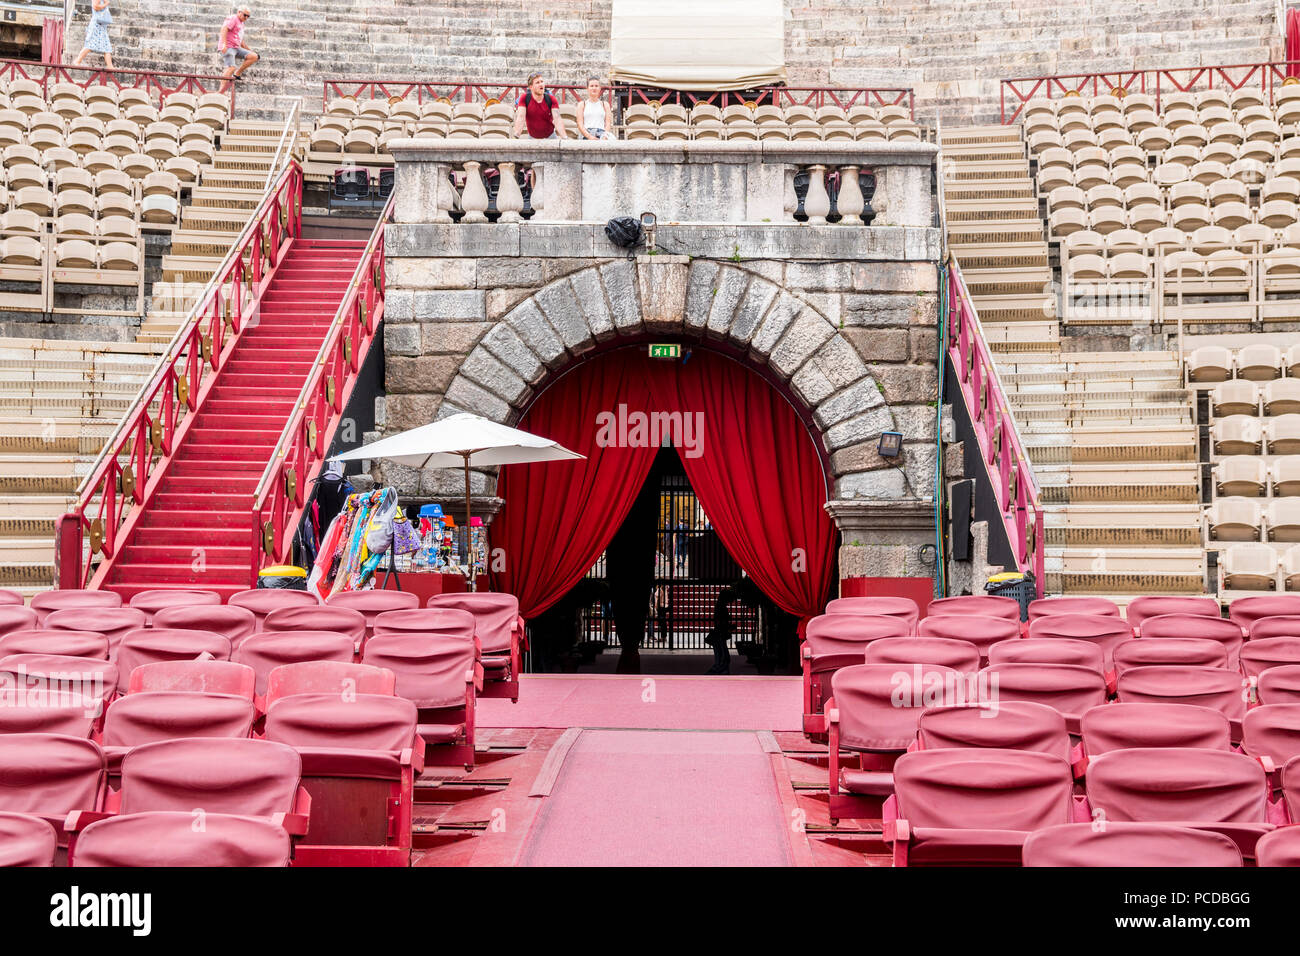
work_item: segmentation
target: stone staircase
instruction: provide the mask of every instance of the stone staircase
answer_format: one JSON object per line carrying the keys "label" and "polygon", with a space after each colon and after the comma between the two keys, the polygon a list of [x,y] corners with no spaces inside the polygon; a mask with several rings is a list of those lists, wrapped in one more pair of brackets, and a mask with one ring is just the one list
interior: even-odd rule
{"label": "stone staircase", "polygon": [[993,127],[944,129],[941,156],[950,249],[961,264],[1041,488],[1046,512],[1046,592],[1107,595],[1122,603],[1139,594],[1204,592],[1205,555],[1200,543],[1197,439],[1190,393],[1183,386],[1176,356],[1168,352],[1088,352],[1072,350],[1076,340],[1062,339],[1045,233],[1019,127]]}

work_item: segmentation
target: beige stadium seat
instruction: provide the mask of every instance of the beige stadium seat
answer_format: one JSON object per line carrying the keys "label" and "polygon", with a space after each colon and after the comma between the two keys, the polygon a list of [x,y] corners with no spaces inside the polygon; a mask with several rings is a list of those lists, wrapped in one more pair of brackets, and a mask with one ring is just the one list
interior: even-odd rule
{"label": "beige stadium seat", "polygon": [[1097,142],[1095,134],[1087,125],[1076,122],[1076,123],[1063,127],[1061,132],[1063,147],[1071,152],[1080,151],[1092,148],[1097,148]]}
{"label": "beige stadium seat", "polygon": [[52,214],[54,207],[54,196],[48,188],[38,185],[24,186],[14,191],[12,184],[10,188],[13,195],[13,204],[15,209],[25,209],[47,218]]}
{"label": "beige stadium seat", "polygon": [[1240,145],[1225,138],[1215,139],[1212,131],[1211,136],[1211,142],[1201,150],[1199,166],[1203,163],[1213,163],[1223,170],[1224,176],[1231,164],[1240,158]]}
{"label": "beige stadium seat", "polygon": [[1094,281],[1107,278],[1109,270],[1107,260],[1099,255],[1086,253],[1075,256],[1071,256],[1068,260],[1067,270],[1071,279],[1082,281]]}
{"label": "beige stadium seat", "polygon": [[39,95],[23,94],[13,95],[11,92],[10,99],[11,108],[23,113],[30,115],[47,110],[47,104],[43,97]]}
{"label": "beige stadium seat", "polygon": [[848,111],[848,119],[851,124],[858,125],[864,122],[879,122],[879,113],[876,108],[865,104],[857,104],[850,107]]}
{"label": "beige stadium seat", "polygon": [[1300,342],[1295,345],[1290,346],[1284,354],[1283,361],[1284,366],[1287,370],[1289,376],[1293,378],[1300,378]]}
{"label": "beige stadium seat", "polygon": [[0,125],[0,147],[6,148],[11,145],[25,144],[26,135],[23,129],[10,125]]}
{"label": "beige stadium seat", "polygon": [[1106,237],[1090,230],[1081,230],[1064,238],[1062,245],[1067,254],[1072,258],[1082,254],[1103,252],[1106,247]]}
{"label": "beige stadium seat", "polygon": [[1267,436],[1269,455],[1291,455],[1300,454],[1300,414],[1291,413],[1266,419],[1264,428]]}
{"label": "beige stadium seat", "polygon": [[63,215],[54,221],[54,233],[61,239],[92,239],[99,234],[99,228],[94,216],[89,216],[84,213],[70,212]]}
{"label": "beige stadium seat", "polygon": [[332,126],[322,126],[312,131],[309,142],[309,150],[313,152],[330,153],[341,153],[343,149],[344,132],[340,128]]}
{"label": "beige stadium seat", "polygon": [[[180,144],[180,157],[173,158],[186,158],[199,165],[210,165],[214,160],[216,153],[216,146],[212,143],[197,139],[191,139]],[[405,136],[406,134],[400,131],[396,131],[394,136]],[[171,158],[165,162],[170,162]]]}
{"label": "beige stadium seat", "polygon": [[326,128],[337,129],[342,135],[351,127],[353,118],[350,114],[338,113],[326,113],[316,119],[313,130],[318,130]]}
{"label": "beige stadium seat", "polygon": [[42,111],[29,116],[28,131],[43,129],[49,129],[61,134],[66,131],[67,125],[63,117],[56,113],[48,111]]}
{"label": "beige stadium seat", "polygon": [[1263,90],[1252,87],[1244,86],[1241,88],[1233,91],[1228,97],[1229,104],[1232,109],[1239,112],[1248,107],[1263,105],[1265,101]]}
{"label": "beige stadium seat", "polygon": [[326,106],[326,113],[333,114],[341,114],[349,116],[355,116],[358,112],[358,106],[354,97],[341,97],[329,100]]}
{"label": "beige stadium seat", "polygon": [[1215,493],[1219,496],[1263,497],[1267,489],[1269,471],[1264,458],[1256,456],[1230,456],[1222,459],[1214,465]]}
{"label": "beige stadium seat", "polygon": [[154,135],[145,140],[143,152],[158,161],[163,162],[179,154],[179,145],[176,139],[168,136]]}
{"label": "beige stadium seat", "polygon": [[628,107],[624,112],[624,122],[627,126],[656,123],[656,107],[650,104],[639,103]]}
{"label": "beige stadium seat", "polygon": [[1109,260],[1109,277],[1118,280],[1134,280],[1151,278],[1151,264],[1144,254],[1137,252],[1123,252],[1113,256]]}
{"label": "beige stadium seat", "polygon": [[757,141],[759,130],[756,124],[733,122],[724,126],[727,141]]}
{"label": "beige stadium seat", "polygon": [[121,215],[134,217],[136,212],[134,196],[121,193],[106,193],[97,197],[98,215],[101,219],[111,215]]}
{"label": "beige stadium seat", "polygon": [[174,174],[163,171],[159,171],[148,175],[144,178],[141,189],[141,196],[165,195],[179,197],[180,191],[180,181]]}
{"label": "beige stadium seat", "polygon": [[1137,145],[1150,153],[1156,154],[1162,153],[1173,145],[1172,132],[1165,126],[1154,126],[1142,130],[1137,136]]}
{"label": "beige stadium seat", "polygon": [[[357,116],[363,116],[383,118],[389,116],[389,105],[386,99],[382,98],[370,97],[357,102]],[[478,106],[480,110],[477,115],[481,118],[481,104],[460,104]]]}
{"label": "beige stadium seat", "polygon": [[97,136],[102,137],[107,131],[108,125],[105,121],[92,117],[81,117],[73,120],[67,125],[67,131],[69,134],[81,131],[85,131],[93,133]]}
{"label": "beige stadium seat", "polygon": [[109,102],[102,100],[87,100],[85,115],[95,117],[107,121],[126,115],[121,111],[115,102]]}
{"label": "beige stadium seat", "polygon": [[141,260],[140,251],[135,242],[117,241],[112,241],[104,244],[100,250],[100,267],[107,270],[122,271],[133,271],[141,268]]}
{"label": "beige stadium seat", "polygon": [[1203,227],[1211,224],[1212,219],[1209,207],[1199,203],[1189,203],[1173,208],[1171,217],[1173,226],[1187,233],[1191,233]]}
{"label": "beige stadium seat", "polygon": [[1105,183],[1094,186],[1085,193],[1085,204],[1089,209],[1109,206],[1122,209],[1126,206],[1123,189],[1113,184]]}
{"label": "beige stadium seat", "polygon": [[[885,141],[888,135],[885,126],[877,121],[859,123],[855,128],[855,140],[860,142],[865,141]],[[1073,182],[1071,177],[1067,182]]]}
{"label": "beige stadium seat", "polygon": [[180,127],[194,123],[194,110],[183,105],[170,103],[170,99],[159,112],[159,121],[164,122]]}
{"label": "beige stadium seat", "polygon": [[1154,110],[1156,105],[1154,97],[1149,94],[1138,91],[1127,91],[1122,98],[1123,110],[1127,115],[1137,111]]}
{"label": "beige stadium seat", "polygon": [[1129,224],[1127,214],[1124,209],[1114,206],[1104,206],[1097,208],[1090,209],[1088,215],[1088,229],[1103,236],[1118,230],[1127,228]]}
{"label": "beige stadium seat", "polygon": [[132,153],[121,158],[121,170],[133,179],[141,179],[158,168],[158,164],[155,159],[142,153]]}
{"label": "beige stadium seat", "polygon": [[1236,354],[1235,365],[1238,377],[1258,381],[1263,381],[1280,377],[1282,373],[1282,358],[1280,350],[1275,346],[1265,343],[1261,343],[1241,347]]}
{"label": "beige stadium seat", "polygon": [[1177,130],[1185,126],[1195,124],[1198,116],[1195,106],[1191,104],[1178,104],[1171,107],[1167,103],[1163,112],[1164,125],[1171,130]]}
{"label": "beige stadium seat", "polygon": [[1039,171],[1056,167],[1072,171],[1074,167],[1074,154],[1065,148],[1052,147],[1046,150],[1038,157]]}
{"label": "beige stadium seat", "polygon": [[1266,540],[1282,542],[1300,542],[1300,498],[1284,497],[1270,501],[1265,507],[1263,517],[1266,535]]}
{"label": "beige stadium seat", "polygon": [[1157,203],[1143,201],[1129,207],[1128,218],[1129,226],[1133,229],[1143,233],[1149,233],[1166,225],[1167,221],[1167,214],[1163,206]]}
{"label": "beige stadium seat", "polygon": [[[121,170],[121,159],[117,154],[104,150],[89,152],[80,158],[80,166],[90,174],[95,175],[104,170]],[[73,153],[74,159],[77,154]]]}
{"label": "beige stadium seat", "polygon": [[21,235],[8,237],[0,246],[0,260],[4,265],[15,266],[34,266],[41,265],[44,260],[44,245],[38,240],[30,236]]}
{"label": "beige stadium seat", "polygon": [[912,118],[911,113],[906,107],[899,105],[888,105],[880,108],[878,112],[878,117],[880,121],[886,125],[891,125],[899,123],[912,123]]}
{"label": "beige stadium seat", "polygon": [[1073,206],[1064,206],[1049,213],[1048,221],[1049,231],[1055,237],[1064,237],[1087,228],[1089,219],[1083,209]]}
{"label": "beige stadium seat", "polygon": [[[421,114],[420,105],[411,99],[402,99],[396,102],[390,103],[389,116],[393,118],[410,121],[418,120]],[[496,105],[503,108],[508,118],[513,119],[514,111],[512,106],[507,103],[501,103]]]}
{"label": "beige stadium seat", "polygon": [[65,142],[65,135],[49,128],[44,128],[28,132],[26,142],[33,147],[41,151],[63,146]]}
{"label": "beige stadium seat", "polygon": [[1220,553],[1219,564],[1225,588],[1236,590],[1274,590],[1278,567],[1277,553],[1270,545],[1259,543],[1242,543],[1231,545]]}
{"label": "beige stadium seat", "polygon": [[1259,420],[1251,416],[1235,415],[1215,420],[1211,426],[1210,432],[1211,442],[1216,455],[1257,455],[1263,452],[1263,429]]}
{"label": "beige stadium seat", "polygon": [[98,223],[98,235],[103,238],[126,239],[134,240],[139,234],[139,227],[134,218],[123,215],[110,215],[101,217]]}
{"label": "beige stadium seat", "polygon": [[1260,540],[1263,525],[1260,505],[1254,500],[1244,497],[1223,497],[1215,500],[1205,512],[1206,541],[1218,541],[1235,542]]}
{"label": "beige stadium seat", "polygon": [[1296,222],[1300,217],[1296,202],[1284,199],[1276,199],[1263,203],[1258,210],[1257,221],[1271,228],[1280,230]]}
{"label": "beige stadium seat", "polygon": [[1260,386],[1254,382],[1242,379],[1220,382],[1210,391],[1210,403],[1215,417],[1219,418],[1236,415],[1258,416],[1260,409]]}
{"label": "beige stadium seat", "polygon": [[[1260,196],[1262,203],[1274,200],[1287,200],[1293,203],[1300,201],[1300,180],[1289,176],[1275,176],[1266,180],[1260,189]],[[1244,184],[1235,184],[1241,195],[1232,197],[1248,202],[1248,192]]]}
{"label": "beige stadium seat", "polygon": [[167,160],[163,165],[163,170],[176,176],[182,184],[192,184],[197,182],[200,170],[199,162],[188,156],[178,156]]}
{"label": "beige stadium seat", "polygon": [[1300,413],[1300,379],[1283,378],[1265,382],[1262,388],[1262,396],[1264,413],[1269,416]]}
{"label": "beige stadium seat", "polygon": [[1145,164],[1129,160],[1123,160],[1112,165],[1111,172],[1111,182],[1116,186],[1122,189],[1128,188],[1136,184],[1147,184],[1149,177],[1149,170]]}
{"label": "beige stadium seat", "polygon": [[66,167],[56,172],[54,178],[54,186],[57,192],[66,189],[81,189],[92,192],[94,191],[94,176],[84,168]]}
{"label": "beige stadium seat", "polygon": [[1109,183],[1111,175],[1109,167],[1100,162],[1091,162],[1076,167],[1073,178],[1076,186],[1086,191],[1098,185]]}
{"label": "beige stadium seat", "polygon": [[377,151],[378,141],[378,135],[369,129],[352,128],[343,139],[343,150],[347,153],[373,154]]}
{"label": "beige stadium seat", "polygon": [[1143,233],[1131,228],[1115,231],[1105,236],[1106,249],[1107,255],[1113,257],[1118,254],[1125,253],[1144,252],[1146,248],[1146,238]]}
{"label": "beige stadium seat", "polygon": [[1184,182],[1190,178],[1190,168],[1180,163],[1161,163],[1152,172],[1152,180],[1156,185],[1167,189],[1178,183]]}
{"label": "beige stadium seat", "polygon": [[1173,130],[1173,147],[1184,146],[1190,146],[1198,151],[1208,143],[1208,133],[1205,127],[1193,122]]}
{"label": "beige stadium seat", "polygon": [[1190,204],[1207,204],[1209,200],[1209,190],[1204,184],[1194,181],[1183,181],[1171,185],[1168,190],[1169,205],[1174,208]]}
{"label": "beige stadium seat", "polygon": [[1130,133],[1138,138],[1139,145],[1141,144],[1140,135],[1145,131],[1159,126],[1159,117],[1152,109],[1139,108],[1125,114],[1125,125]]}
{"label": "beige stadium seat", "polygon": [[1271,283],[1271,280],[1292,281],[1300,275],[1300,250],[1293,248],[1280,248],[1270,250],[1264,254],[1264,264],[1267,289]]}
{"label": "beige stadium seat", "polygon": [[1281,553],[1279,564],[1284,590],[1289,591],[1295,591],[1300,590],[1300,546],[1292,546]]}
{"label": "beige stadium seat", "polygon": [[1095,131],[1096,140],[1099,146],[1108,150],[1132,143],[1132,137],[1123,127],[1119,114],[1115,114],[1114,122],[1104,121],[1106,125],[1098,126]]}
{"label": "beige stadium seat", "polygon": [[474,121],[476,123],[481,121],[484,107],[484,103],[474,102],[464,102],[453,105],[451,119],[465,119]]}
{"label": "beige stadium seat", "polygon": [[[444,98],[442,98],[421,104],[421,115],[422,119],[445,122],[450,120],[452,116],[452,108],[450,102]],[[653,121],[653,108],[651,108],[650,116]],[[638,108],[634,106],[632,110]]]}
{"label": "beige stadium seat", "polygon": [[6,169],[13,166],[22,165],[41,166],[43,162],[43,154],[25,143],[15,143],[4,147],[0,159]]}
{"label": "beige stadium seat", "polygon": [[55,215],[60,216],[70,213],[82,213],[92,216],[96,214],[98,208],[94,194],[88,190],[78,189],[64,189],[55,193]]}
{"label": "beige stadium seat", "polygon": [[1233,241],[1234,247],[1240,250],[1253,252],[1257,251],[1275,240],[1274,231],[1259,223],[1250,223],[1237,227],[1233,232]]}
{"label": "beige stadium seat", "polygon": [[30,210],[22,209],[14,209],[0,214],[0,232],[6,235],[13,234],[21,234],[38,235],[44,232],[44,224],[40,215]]}
{"label": "beige stadium seat", "polygon": [[1220,103],[1202,103],[1199,108],[1197,115],[1197,121],[1203,126],[1210,128],[1225,122],[1231,122],[1233,118],[1233,113],[1228,107]]}
{"label": "beige stadium seat", "polygon": [[1276,496],[1300,496],[1300,456],[1282,456],[1274,459],[1269,471],[1272,494]]}
{"label": "beige stadium seat", "polygon": [[83,155],[93,151],[102,150],[104,146],[101,137],[88,130],[80,130],[69,134],[65,140],[66,146]]}
{"label": "beige stadium seat", "polygon": [[117,98],[118,105],[124,109],[139,105],[155,105],[150,94],[143,89],[135,88],[123,88],[118,91]]}
{"label": "beige stadium seat", "polygon": [[140,217],[142,222],[153,224],[169,224],[174,223],[178,220],[180,207],[178,200],[172,196],[164,194],[156,194],[142,198],[140,205]]}
{"label": "beige stadium seat", "polygon": [[86,103],[99,102],[105,102],[117,106],[120,91],[116,87],[103,84],[91,84],[84,88],[84,99]]}
{"label": "beige stadium seat", "polygon": [[83,239],[59,240],[55,245],[55,263],[57,268],[74,269],[93,269],[98,268],[98,250],[94,243]]}
{"label": "beige stadium seat", "polygon": [[[791,136],[791,130],[783,124],[760,124],[758,128],[760,141],[789,141]],[[695,139],[721,139],[723,130],[721,124],[711,125],[702,125],[695,127]],[[862,128],[851,129],[853,135],[863,132]]]}

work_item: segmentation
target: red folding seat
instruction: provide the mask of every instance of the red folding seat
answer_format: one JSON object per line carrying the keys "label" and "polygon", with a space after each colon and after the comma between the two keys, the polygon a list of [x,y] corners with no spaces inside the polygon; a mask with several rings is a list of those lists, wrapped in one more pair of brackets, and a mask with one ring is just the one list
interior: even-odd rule
{"label": "red folding seat", "polygon": [[1247,641],[1240,651],[1241,668],[1246,677],[1256,679],[1265,671],[1274,667],[1300,664],[1300,637],[1273,637]]}
{"label": "red folding seat", "polygon": [[1145,640],[1166,639],[1205,639],[1217,641],[1225,647],[1229,669],[1236,669],[1245,634],[1241,627],[1233,621],[1202,616],[1179,614],[1171,614],[1148,618],[1143,625],[1141,638]]}
{"label": "red folding seat", "polygon": [[824,709],[825,700],[830,696],[830,678],[841,667],[864,663],[866,646],[871,642],[883,638],[907,636],[910,632],[907,623],[899,618],[885,615],[859,615],[838,614],[814,616],[807,624],[801,650],[804,701],[803,728],[805,734],[821,742],[826,732]]}
{"label": "red folding seat", "polygon": [[137,629],[124,635],[117,651],[116,661],[119,671],[119,693],[126,693],[131,672],[138,666],[162,661],[206,659],[228,660],[230,656],[230,643],[228,639],[215,633],[195,630],[153,627]]}
{"label": "red folding seat", "polygon": [[1029,639],[1066,639],[1081,640],[1096,644],[1102,649],[1104,663],[1108,672],[1113,669],[1113,649],[1117,644],[1133,638],[1132,627],[1125,621],[1117,616],[1076,613],[1056,613],[1034,619],[1029,624],[1028,635]]}
{"label": "red folding seat", "polygon": [[108,639],[101,633],[96,632],[38,628],[12,631],[0,638],[0,657],[16,654],[36,653],[80,657],[91,657],[108,660]]}
{"label": "red folding seat", "polygon": [[1000,641],[989,648],[989,664],[1011,663],[1066,664],[1085,667],[1095,671],[1099,674],[1105,674],[1103,652],[1099,645],[1088,641],[1062,638],[1026,638]]}
{"label": "red folding seat", "polygon": [[1278,784],[1276,771],[1296,756],[1300,756],[1300,704],[1271,704],[1249,710],[1243,722],[1242,751],[1248,755],[1258,759],[1270,775],[1270,784],[1276,789]]}
{"label": "red folding seat", "polygon": [[1028,610],[1028,619],[1031,624],[1040,617],[1061,614],[1076,614],[1097,615],[1121,617],[1118,606],[1106,598],[1086,596],[1060,597],[1041,598],[1030,602]]}
{"label": "red folding seat", "polygon": [[261,630],[262,623],[267,614],[279,608],[301,606],[317,606],[321,603],[312,592],[280,589],[249,589],[230,596],[227,602],[227,606],[241,607],[251,611],[257,619],[257,627]]}
{"label": "red folding seat", "polygon": [[117,608],[122,606],[122,597],[115,592],[103,590],[53,589],[33,596],[30,606],[36,610],[43,626],[48,615],[56,610],[78,608]]}
{"label": "red folding seat", "polygon": [[144,612],[149,623],[153,622],[154,615],[161,610],[174,607],[221,606],[221,596],[216,592],[204,590],[170,589],[154,589],[139,592],[132,596],[128,603],[130,607],[139,609]]}
{"label": "red folding seat", "polygon": [[[390,670],[395,674],[397,696],[414,702],[419,711],[418,735],[426,742],[425,764],[440,766],[462,765],[471,771],[474,761],[475,695],[482,683],[482,672],[479,668],[477,641],[472,637],[473,619],[466,612],[447,610],[440,615],[463,617],[461,635],[425,633],[382,633],[379,624],[364,653],[363,663]],[[405,614],[410,612],[399,611],[388,614]]]}
{"label": "red folding seat", "polygon": [[978,648],[982,659],[986,660],[991,646],[996,643],[1022,637],[1021,624],[1018,618],[1013,620],[988,616],[968,616],[942,614],[929,616],[918,624],[918,636],[958,639],[970,642]]}
{"label": "red folding seat", "polygon": [[289,865],[291,853],[290,837],[283,827],[262,818],[223,813],[204,813],[202,828],[195,828],[195,816],[192,812],[154,811],[114,816],[91,823],[79,834],[69,864],[76,867],[281,867]]}
{"label": "red folding seat", "polygon": [[[891,765],[915,741],[918,718],[926,707],[978,703],[970,698],[970,678],[953,669],[939,665],[863,664],[839,668],[831,678],[832,694],[825,705],[829,737],[829,809],[831,819],[880,819],[884,799],[892,792]],[[856,753],[841,770],[841,751]]]}
{"label": "red folding seat", "polygon": [[281,698],[302,694],[331,694],[337,699],[348,699],[358,694],[393,696],[395,692],[395,676],[391,671],[365,664],[330,661],[311,661],[280,665],[272,670],[268,676],[265,702],[267,709]]}
{"label": "red folding seat", "polygon": [[24,598],[19,592],[9,589],[0,588],[0,606],[21,605],[25,604]]}
{"label": "red folding seat", "polygon": [[968,705],[928,708],[919,717],[915,750],[928,750],[975,747],[1030,751],[1051,754],[1069,760],[1071,756],[1071,744],[1063,716],[1052,708],[1044,705],[1017,701],[983,705]]}
{"label": "red folding seat", "polygon": [[418,712],[415,703],[402,697],[358,694],[343,706],[337,693],[284,696],[268,707],[264,737],[296,748],[302,760],[303,784],[312,798],[313,827],[297,848],[294,864],[329,866],[408,866],[411,848],[414,780],[423,769],[423,741],[417,735]]}
{"label": "red folding seat", "polygon": [[266,694],[267,681],[271,670],[283,664],[310,661],[327,661],[352,662],[354,658],[354,645],[352,636],[331,631],[283,631],[257,633],[243,641],[233,656],[233,661],[252,667],[256,674],[256,689],[259,711],[265,711],[261,698]]}
{"label": "red folding seat", "polygon": [[52,824],[42,818],[24,813],[0,812],[0,868],[23,867],[53,867],[58,846],[58,832]]}
{"label": "red folding seat", "polygon": [[1241,626],[1247,634],[1254,622],[1262,618],[1281,616],[1300,616],[1300,594],[1272,594],[1243,597],[1233,600],[1229,606],[1229,619]]}
{"label": "red folding seat", "polygon": [[1285,810],[1291,824],[1300,823],[1300,756],[1288,761],[1283,767],[1279,775],[1283,796]]}
{"label": "red folding seat", "polygon": [[1279,637],[1291,637],[1300,636],[1300,615],[1281,615],[1265,618],[1261,618],[1253,622],[1248,631],[1248,640],[1255,640]]}
{"label": "red folding seat", "polygon": [[1141,636],[1140,626],[1149,618],[1171,614],[1202,616],[1213,618],[1222,618],[1222,611],[1218,601],[1212,597],[1172,596],[1142,596],[1134,599],[1126,606],[1125,618],[1137,634]]}
{"label": "red folding seat", "polygon": [[525,623],[518,610],[518,599],[513,595],[500,592],[480,592],[432,595],[425,607],[466,611],[474,616],[476,636],[479,644],[484,675],[483,697],[507,697],[516,703],[518,699],[519,674],[522,668],[521,648],[527,649]]}
{"label": "red folding seat", "polygon": [[907,622],[910,633],[915,633],[920,614],[916,602],[908,598],[885,596],[880,597],[845,597],[833,599],[827,603],[825,614],[883,615],[898,618]]}
{"label": "red folding seat", "polygon": [[980,657],[978,649],[969,642],[944,638],[912,637],[896,637],[877,640],[867,645],[865,653],[865,663],[908,664],[937,664],[967,673],[973,673],[979,669]]}
{"label": "red folding seat", "polygon": [[948,615],[981,616],[1017,621],[1022,620],[1019,602],[1007,597],[988,595],[966,595],[936,599],[927,606],[927,617]]}
{"label": "red folding seat", "polygon": [[243,696],[172,691],[154,691],[130,694],[116,700],[108,707],[102,737],[110,775],[119,773],[122,758],[134,747],[152,742],[181,738],[250,737],[256,714],[252,701]]}
{"label": "red folding seat", "polygon": [[969,748],[926,750],[903,754],[894,767],[895,794],[886,803],[882,839],[892,847],[894,865],[1019,865],[1024,840],[1036,830],[1073,821],[1072,779],[1067,761],[1060,755],[1018,750]]}
{"label": "red folding seat", "polygon": [[990,664],[979,674],[994,698],[1000,701],[1026,701],[1051,706],[1063,715],[1070,733],[1078,734],[1081,715],[1090,708],[1107,701],[1107,689],[1105,677],[1093,669],[1076,665],[1025,663]]}
{"label": "red folding seat", "polygon": [[1265,772],[1259,763],[1246,755],[1226,750],[1198,748],[1139,748],[1112,750],[1090,758],[1085,795],[1093,821],[1120,822],[1171,823],[1221,833],[1234,840],[1246,860],[1253,860],[1255,841],[1274,827],[1268,820],[1268,805]]}
{"label": "red folding seat", "polygon": [[1285,665],[1269,668],[1260,674],[1256,691],[1259,702],[1265,705],[1280,703],[1300,703],[1300,665]]}
{"label": "red folding seat", "polygon": [[419,609],[419,596],[413,593],[374,588],[369,590],[339,592],[326,599],[325,605],[329,607],[343,607],[358,611],[365,617],[367,626],[366,639],[372,636],[375,618],[386,611]]}
{"label": "red folding seat", "polygon": [[0,673],[11,675],[8,679],[10,686],[19,690],[26,689],[30,698],[33,693],[42,694],[47,702],[78,704],[97,718],[102,718],[103,706],[116,692],[119,671],[115,663],[100,659],[44,654],[14,654],[0,659]]}
{"label": "red folding seat", "polygon": [[171,691],[195,693],[232,694],[253,701],[255,697],[257,676],[255,671],[247,665],[228,661],[170,661],[141,665],[133,669],[128,684],[128,694],[159,691]]}
{"label": "red folding seat", "polygon": [[1260,838],[1256,845],[1257,867],[1300,867],[1300,826],[1282,826]]}
{"label": "red folding seat", "polygon": [[1158,639],[1135,639],[1118,644],[1113,652],[1116,677],[1127,668],[1139,666],[1184,665],[1228,668],[1228,648],[1223,644],[1214,640],[1202,638],[1162,638]]}
{"label": "red folding seat", "polygon": [[1023,866],[1031,867],[1243,867],[1242,854],[1233,840],[1219,833],[1158,823],[1124,823],[1108,821],[1102,828],[1089,823],[1062,824],[1035,831],[1025,842],[1023,850]]}
{"label": "red folding seat", "polygon": [[100,608],[71,608],[54,611],[45,618],[43,627],[87,631],[104,634],[108,642],[109,658],[113,658],[123,635],[130,631],[146,626],[145,614],[142,610],[126,607],[104,607]]}
{"label": "red folding seat", "polygon": [[89,739],[97,723],[97,714],[93,706],[88,708],[83,701],[65,700],[44,701],[40,700],[28,701],[20,699],[13,706],[0,702],[0,734],[25,733],[38,733],[57,734]]}
{"label": "red folding seat", "polygon": [[268,613],[262,623],[262,632],[322,632],[326,631],[345,634],[353,641],[354,655],[359,656],[367,633],[366,618],[358,611],[348,608],[318,605],[280,608]]}
{"label": "red folding seat", "polygon": [[1161,703],[1113,703],[1092,708],[1084,714],[1081,721],[1082,741],[1075,758],[1074,765],[1076,776],[1085,777],[1090,759],[1113,750],[1147,748],[1193,748],[1223,750],[1231,750],[1231,734],[1229,720],[1219,711],[1194,705]]}
{"label": "red folding seat", "polygon": [[34,629],[40,626],[39,616],[35,610],[21,605],[0,605],[0,638],[14,631]]}
{"label": "red folding seat", "polygon": [[220,634],[231,642],[232,651],[238,648],[240,642],[257,630],[258,618],[253,612],[245,608],[226,605],[214,606],[200,605],[198,606],[164,608],[155,613],[153,620],[153,627],[200,630]]}
{"label": "red folding seat", "polygon": [[65,818],[73,811],[96,811],[102,808],[107,791],[105,757],[98,745],[83,737],[41,733],[0,735],[0,811],[23,813],[41,817],[58,831],[59,846],[66,847]]}
{"label": "red folding seat", "polygon": [[1240,673],[1231,669],[1173,665],[1129,667],[1117,682],[1117,697],[1120,702],[1191,704],[1208,707],[1218,711],[1228,718],[1231,726],[1231,738],[1234,743],[1240,740],[1243,720],[1246,711],[1245,684]]}

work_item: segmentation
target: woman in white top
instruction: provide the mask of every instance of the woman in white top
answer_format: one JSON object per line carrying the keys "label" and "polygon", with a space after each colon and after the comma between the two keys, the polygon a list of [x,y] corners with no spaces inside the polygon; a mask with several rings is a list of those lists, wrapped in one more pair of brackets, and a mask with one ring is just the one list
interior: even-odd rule
{"label": "woman in white top", "polygon": [[587,98],[579,102],[577,121],[577,127],[583,138],[591,140],[612,140],[616,138],[612,131],[612,111],[608,102],[601,102],[602,84],[598,78],[592,77],[587,80]]}

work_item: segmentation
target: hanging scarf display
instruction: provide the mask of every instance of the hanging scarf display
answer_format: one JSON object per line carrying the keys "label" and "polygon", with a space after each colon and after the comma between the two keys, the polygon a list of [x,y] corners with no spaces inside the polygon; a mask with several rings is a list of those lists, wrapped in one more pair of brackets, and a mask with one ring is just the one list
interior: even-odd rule
{"label": "hanging scarf display", "polygon": [[322,539],[319,553],[309,580],[309,588],[323,598],[347,590],[362,590],[373,586],[374,573],[392,542],[392,526],[397,507],[397,496],[392,488],[384,488],[365,493],[352,494],[346,500],[342,509],[329,525]]}

